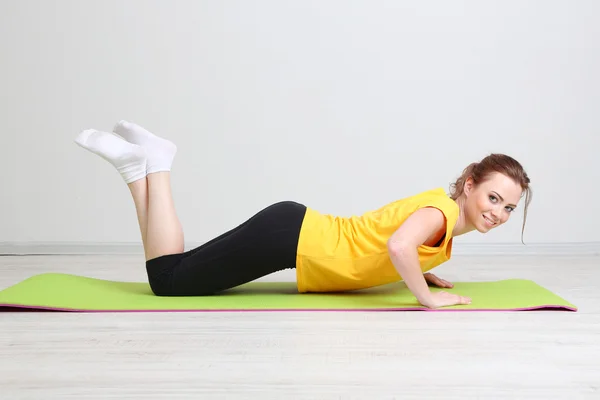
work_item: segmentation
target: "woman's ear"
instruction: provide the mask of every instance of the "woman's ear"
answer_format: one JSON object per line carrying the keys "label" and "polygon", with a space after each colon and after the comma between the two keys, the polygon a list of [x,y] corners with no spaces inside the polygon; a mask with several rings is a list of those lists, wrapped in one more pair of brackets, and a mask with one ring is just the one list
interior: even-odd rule
{"label": "woman's ear", "polygon": [[467,197],[474,188],[474,182],[472,178],[472,177],[469,176],[465,181],[463,189],[463,193],[464,192]]}

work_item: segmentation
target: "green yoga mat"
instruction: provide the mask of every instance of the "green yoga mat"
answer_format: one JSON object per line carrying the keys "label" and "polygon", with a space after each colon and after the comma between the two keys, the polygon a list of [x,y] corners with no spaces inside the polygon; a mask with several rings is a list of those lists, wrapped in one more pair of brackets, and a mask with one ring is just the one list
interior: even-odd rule
{"label": "green yoga mat", "polygon": [[[354,292],[319,294],[298,294],[294,282],[257,282],[249,283],[213,296],[183,297],[158,297],[152,293],[148,283],[112,281],[59,273],[47,273],[34,276],[0,291],[0,310],[44,310],[90,312],[130,312],[143,311],[166,312],[189,311],[405,311],[416,310],[439,311],[519,311],[540,309],[577,310],[574,305],[532,281],[515,279],[487,282],[458,282],[453,289],[446,289],[472,298],[472,304],[430,310],[420,305],[402,282]],[[431,287],[432,291],[443,290]]]}

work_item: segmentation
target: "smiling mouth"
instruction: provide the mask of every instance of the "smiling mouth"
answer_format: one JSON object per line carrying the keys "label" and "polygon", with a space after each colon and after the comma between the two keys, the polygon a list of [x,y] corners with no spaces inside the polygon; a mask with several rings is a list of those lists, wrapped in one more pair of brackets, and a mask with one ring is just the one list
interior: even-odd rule
{"label": "smiling mouth", "polygon": [[484,219],[489,226],[494,226],[497,224],[491,220],[484,215],[482,215]]}

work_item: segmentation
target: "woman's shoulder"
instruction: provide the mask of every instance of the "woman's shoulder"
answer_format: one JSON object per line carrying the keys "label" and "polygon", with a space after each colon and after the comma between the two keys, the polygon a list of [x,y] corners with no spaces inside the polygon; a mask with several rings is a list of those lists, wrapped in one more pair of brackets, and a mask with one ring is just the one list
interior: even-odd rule
{"label": "woman's shoulder", "polygon": [[418,193],[413,196],[413,200],[416,208],[434,207],[440,210],[448,220],[453,222],[458,218],[459,210],[458,205],[443,188],[439,187]]}
{"label": "woman's shoulder", "polygon": [[434,203],[438,204],[452,208],[458,208],[457,203],[450,196],[442,187],[438,187],[423,191],[412,196],[417,202],[430,203]]}
{"label": "woman's shoulder", "polygon": [[459,209],[457,204],[444,189],[440,187],[425,190],[420,192],[403,198],[395,202],[397,207],[398,206],[410,214],[420,209],[430,207],[437,208],[444,214],[446,218],[453,219],[457,218]]}

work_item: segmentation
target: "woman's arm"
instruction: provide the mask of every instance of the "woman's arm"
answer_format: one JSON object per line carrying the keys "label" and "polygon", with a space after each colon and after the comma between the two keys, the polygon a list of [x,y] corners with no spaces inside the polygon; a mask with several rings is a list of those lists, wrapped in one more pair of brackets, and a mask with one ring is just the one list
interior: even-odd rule
{"label": "woman's arm", "polygon": [[418,247],[437,235],[441,230],[445,230],[446,220],[442,212],[438,208],[428,207],[414,212],[394,233],[388,240],[387,246],[392,262],[410,290],[421,304],[427,307],[432,308],[449,305],[470,303],[470,299],[444,292],[432,294],[426,280],[422,273],[418,255]]}

